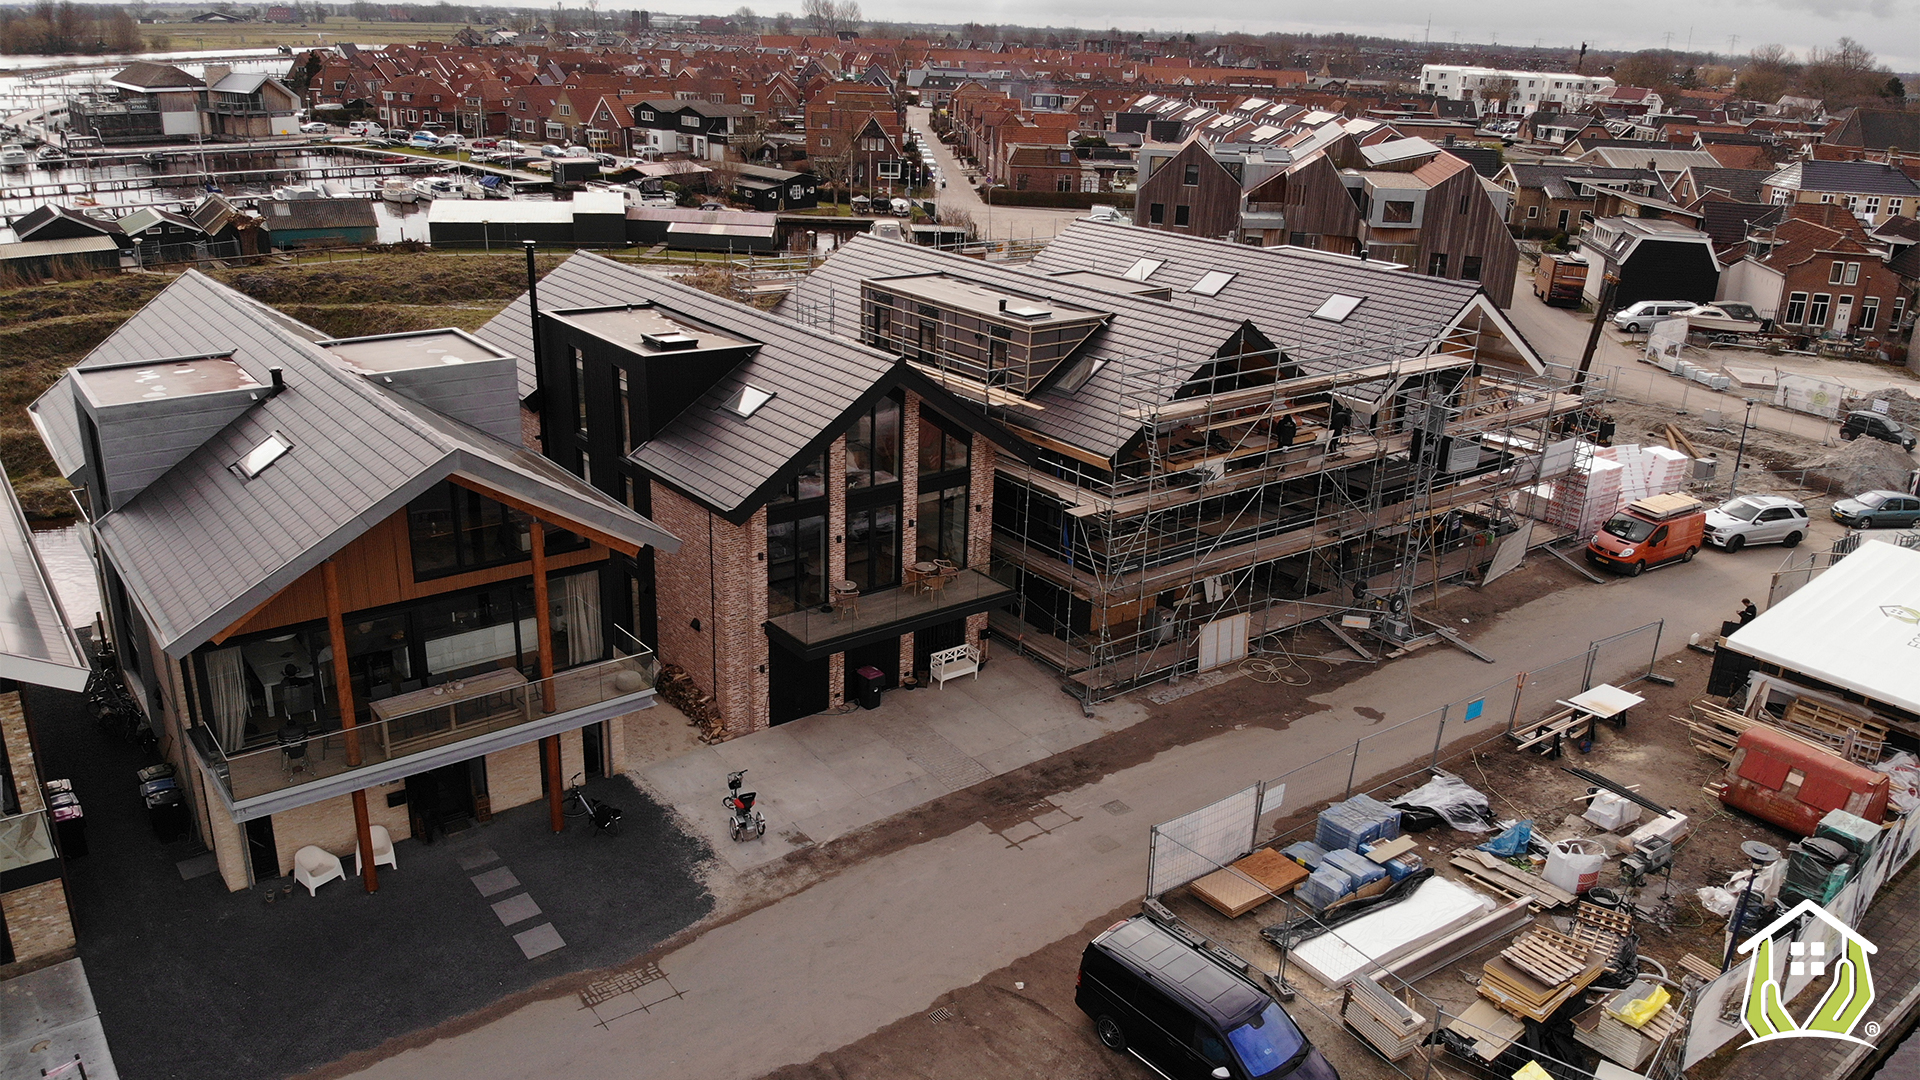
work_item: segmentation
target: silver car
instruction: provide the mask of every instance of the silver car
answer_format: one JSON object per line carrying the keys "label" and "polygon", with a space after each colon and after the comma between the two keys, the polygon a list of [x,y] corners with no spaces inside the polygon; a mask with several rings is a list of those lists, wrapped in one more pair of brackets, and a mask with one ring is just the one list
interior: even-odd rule
{"label": "silver car", "polygon": [[1804,505],[1790,498],[1765,495],[1751,495],[1735,498],[1708,512],[1704,529],[1705,541],[1732,553],[1749,544],[1779,543],[1787,547],[1794,547],[1807,535],[1809,518]]}

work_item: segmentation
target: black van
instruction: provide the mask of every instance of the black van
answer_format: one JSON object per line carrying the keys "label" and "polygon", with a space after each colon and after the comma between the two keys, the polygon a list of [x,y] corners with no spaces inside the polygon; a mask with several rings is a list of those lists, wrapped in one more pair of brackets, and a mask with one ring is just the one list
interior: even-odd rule
{"label": "black van", "polygon": [[1097,1036],[1109,1049],[1131,1054],[1170,1080],[1339,1080],[1335,1070],[1273,999],[1249,979],[1142,915],[1118,923],[1091,940],[1083,955],[1075,1001],[1094,1020]]}

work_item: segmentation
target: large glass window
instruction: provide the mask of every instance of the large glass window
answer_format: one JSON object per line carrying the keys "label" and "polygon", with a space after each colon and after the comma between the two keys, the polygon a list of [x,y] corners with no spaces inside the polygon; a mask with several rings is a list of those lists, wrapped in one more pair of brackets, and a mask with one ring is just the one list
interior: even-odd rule
{"label": "large glass window", "polygon": [[870,410],[857,418],[846,436],[846,486],[852,490],[898,483],[900,478],[901,403],[892,397],[884,397]]}
{"label": "large glass window", "polygon": [[922,489],[919,494],[916,521],[916,562],[946,561],[958,566],[966,566],[966,550],[969,488],[963,485],[948,488]]}
{"label": "large glass window", "polygon": [[848,510],[846,540],[846,576],[860,592],[868,593],[895,585],[899,582],[900,563],[897,502],[888,502],[877,505]]}
{"label": "large glass window", "polygon": [[1823,327],[1827,324],[1831,299],[1830,294],[1814,294],[1807,318],[1807,325],[1815,327]]}
{"label": "large glass window", "polygon": [[[415,579],[421,580],[502,565],[531,557],[530,522],[526,515],[450,481],[444,481],[408,504],[408,524]],[[547,534],[546,553],[551,555],[584,547],[585,541],[574,534],[549,527]]]}
{"label": "large glass window", "polygon": [[826,602],[825,575],[827,563],[825,514],[823,505],[819,512],[780,522],[770,522],[768,528],[769,616],[776,616]]}
{"label": "large glass window", "polygon": [[956,435],[941,425],[928,413],[923,412],[919,429],[918,450],[919,454],[918,473],[922,476],[954,470],[966,470],[969,463],[969,445],[966,435]]}
{"label": "large glass window", "polygon": [[1807,301],[1807,294],[1803,292],[1795,292],[1790,295],[1782,322],[1789,325],[1801,325],[1804,320]]}
{"label": "large glass window", "polygon": [[581,349],[574,347],[571,351],[573,374],[573,390],[576,419],[576,430],[583,435],[588,431],[588,394],[585,357]]}

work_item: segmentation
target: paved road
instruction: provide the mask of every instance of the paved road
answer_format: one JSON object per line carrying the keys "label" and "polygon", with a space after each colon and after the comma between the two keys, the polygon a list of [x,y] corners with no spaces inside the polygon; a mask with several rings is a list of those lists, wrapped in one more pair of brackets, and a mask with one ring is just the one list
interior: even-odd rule
{"label": "paved road", "polygon": [[[468,1032],[394,1056],[364,1071],[368,1080],[478,1080],[565,1075],[581,1080],[632,1076],[718,1080],[753,1077],[849,1043],[928,1006],[936,997],[1078,930],[1088,921],[1141,895],[1145,873],[1148,826],[1339,749],[1381,722],[1408,718],[1584,648],[1589,641],[1665,617],[1669,649],[1732,612],[1741,596],[1763,596],[1782,552],[1752,548],[1733,557],[1714,552],[1638,579],[1572,585],[1500,616],[1474,643],[1498,662],[1487,664],[1436,646],[1392,663],[1318,699],[1326,709],[1278,730],[1251,726],[1171,750],[1086,786],[1058,793],[1033,828],[994,833],[983,824],[871,860],[708,933],[660,961],[667,980],[591,1011],[570,997],[531,1004]],[[1289,782],[1288,806],[1298,808],[1339,793],[1348,776],[1344,763]],[[1828,522],[1816,522],[1816,543],[1839,531]],[[1405,748],[1408,761],[1426,755],[1428,743]],[[1107,808],[1116,801],[1131,809],[1118,815]]]}
{"label": "paved road", "polygon": [[[1770,402],[1773,391],[1734,385],[1726,392],[1716,392],[1696,383],[1678,379],[1643,361],[1645,338],[1622,334],[1610,327],[1604,329],[1591,371],[1595,383],[1610,383],[1621,397],[1649,403],[1661,403],[1687,409],[1692,416],[1718,409],[1727,423],[1737,425],[1750,397]],[[1547,361],[1577,366],[1593,323],[1570,309],[1548,307],[1532,294],[1530,272],[1521,272],[1508,315]],[[1715,350],[1714,360],[1810,375],[1841,383],[1861,393],[1896,385],[1920,397],[1920,380],[1904,369],[1883,365]],[[1752,411],[1755,426],[1821,441],[1837,437],[1837,426],[1820,418],[1763,404]]]}
{"label": "paved road", "polygon": [[1083,211],[1024,207],[990,206],[966,180],[966,166],[955,157],[951,147],[935,139],[930,123],[930,109],[911,106],[908,110],[908,125],[918,132],[922,143],[931,147],[947,186],[937,194],[942,206],[955,206],[969,213],[982,234],[993,239],[1012,239],[1049,238],[1064,228],[1075,218],[1083,215]]}

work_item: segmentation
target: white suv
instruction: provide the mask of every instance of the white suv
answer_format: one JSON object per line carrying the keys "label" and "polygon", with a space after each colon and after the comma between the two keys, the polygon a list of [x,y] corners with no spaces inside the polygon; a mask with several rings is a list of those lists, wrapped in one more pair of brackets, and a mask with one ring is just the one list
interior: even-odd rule
{"label": "white suv", "polygon": [[1748,544],[1778,543],[1793,548],[1807,535],[1809,520],[1807,511],[1800,502],[1780,496],[1750,495],[1733,499],[1708,512],[1703,535],[1707,543],[1735,552]]}
{"label": "white suv", "polygon": [[1634,303],[1613,316],[1612,321],[1617,328],[1628,333],[1648,332],[1654,324],[1677,314],[1688,311],[1698,306],[1694,301],[1654,301],[1648,300]]}

